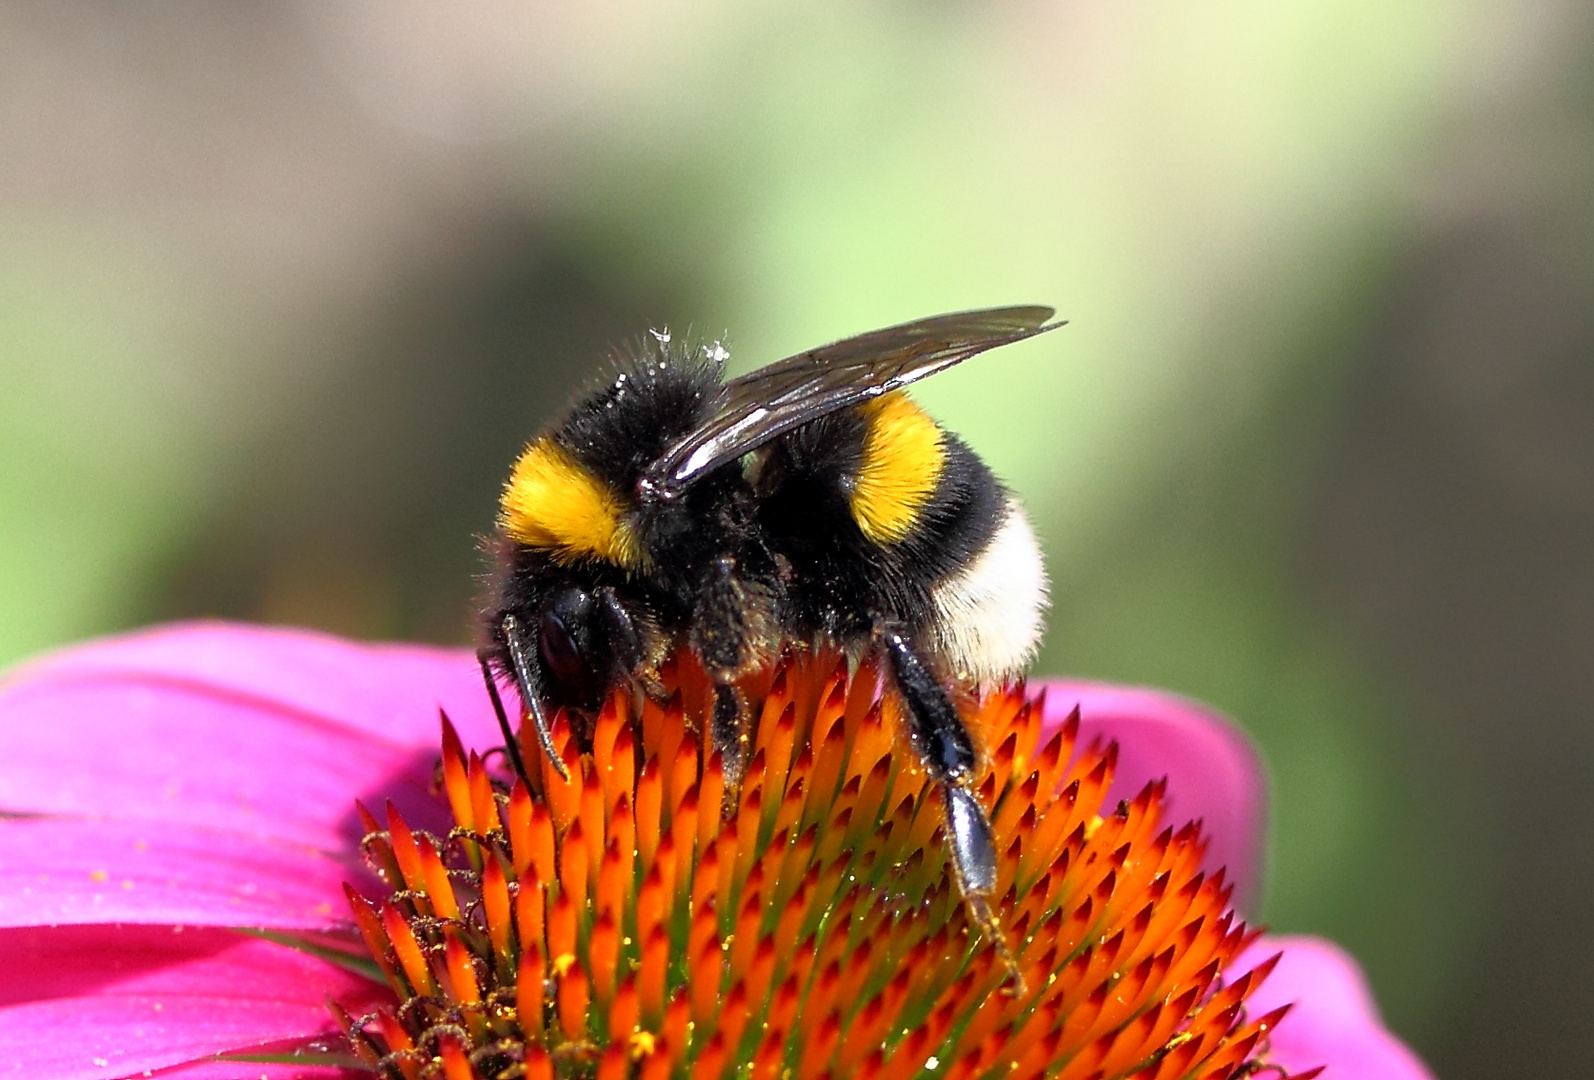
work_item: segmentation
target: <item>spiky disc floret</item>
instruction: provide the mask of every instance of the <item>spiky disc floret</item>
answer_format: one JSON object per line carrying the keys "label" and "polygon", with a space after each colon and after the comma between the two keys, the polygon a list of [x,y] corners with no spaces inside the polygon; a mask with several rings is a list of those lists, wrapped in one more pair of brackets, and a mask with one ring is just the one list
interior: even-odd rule
{"label": "spiky disc floret", "polygon": [[1076,754],[1077,715],[1041,744],[1041,707],[1015,687],[972,703],[974,726],[990,749],[976,790],[990,812],[1001,851],[995,909],[1017,970],[972,922],[945,863],[941,805],[897,734],[897,709],[867,665],[852,678],[835,657],[799,655],[782,662],[766,687],[750,688],[757,718],[745,782],[729,796],[719,756],[702,751],[705,684],[699,671],[666,671],[669,705],[612,697],[595,722],[590,753],[579,753],[562,716],[554,727],[569,783],[534,752],[533,789],[519,782],[506,794],[476,754],[466,755],[445,719],[442,779],[458,827],[444,839],[412,832],[390,807],[383,822],[366,813],[366,852],[393,894],[374,902],[349,891],[358,926],[401,1004],[345,1023],[354,1046],[377,1072],[392,1077],[804,1078],[1228,1078],[1253,1068],[1283,1010],[1248,1019],[1242,1003],[1271,966],[1228,980],[1224,969],[1253,938],[1229,910],[1222,875],[1202,875],[1199,827],[1163,827],[1161,784],[1102,814],[1117,751],[1094,745]]}

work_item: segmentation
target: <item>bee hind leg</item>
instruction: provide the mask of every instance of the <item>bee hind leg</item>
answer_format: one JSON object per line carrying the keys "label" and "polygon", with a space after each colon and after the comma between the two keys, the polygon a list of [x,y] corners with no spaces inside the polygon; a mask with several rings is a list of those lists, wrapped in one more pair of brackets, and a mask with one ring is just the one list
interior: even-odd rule
{"label": "bee hind leg", "polygon": [[894,680],[905,705],[911,741],[942,797],[945,814],[947,839],[957,883],[975,923],[989,936],[1020,991],[1024,984],[1009,946],[990,903],[997,884],[996,844],[988,814],[971,790],[978,761],[971,735],[943,687],[900,630],[888,630],[881,634]]}
{"label": "bee hind leg", "polygon": [[996,884],[996,848],[987,814],[969,790],[978,761],[971,736],[939,681],[900,631],[892,630],[882,635],[895,682],[905,704],[911,740],[933,781],[942,789],[946,810],[949,842],[959,883],[966,895],[989,896]]}

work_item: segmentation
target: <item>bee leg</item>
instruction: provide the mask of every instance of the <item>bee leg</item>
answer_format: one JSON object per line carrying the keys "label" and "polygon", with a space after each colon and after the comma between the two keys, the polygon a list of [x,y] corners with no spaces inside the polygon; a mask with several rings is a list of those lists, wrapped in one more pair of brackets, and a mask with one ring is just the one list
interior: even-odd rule
{"label": "bee leg", "polygon": [[519,693],[528,711],[543,752],[562,780],[569,780],[568,772],[552,741],[550,723],[543,705],[543,688],[539,668],[533,660],[534,645],[527,640],[518,620],[512,615],[505,615],[501,627],[510,656]]}
{"label": "bee leg", "polygon": [[612,588],[601,587],[593,591],[600,625],[616,669],[627,674],[632,682],[646,697],[661,703],[668,699],[669,693],[657,672],[656,646],[651,645],[647,624],[626,607]]}
{"label": "bee leg", "polygon": [[669,688],[656,673],[645,671],[640,673],[635,677],[638,685],[646,698],[658,704],[664,704],[669,700],[670,694]]}
{"label": "bee leg", "polygon": [[504,749],[518,777],[530,787],[530,783],[523,760],[518,747],[518,742],[507,717],[489,661],[491,649],[478,650],[477,656],[486,687],[501,731],[505,739]]}
{"label": "bee leg", "polygon": [[748,591],[739,577],[736,557],[722,554],[711,565],[697,603],[689,639],[693,650],[714,682],[715,693],[709,727],[711,746],[721,752],[725,779],[725,813],[729,813],[739,800],[740,785],[747,762],[746,701],[734,681],[747,671],[754,636],[749,625]]}
{"label": "bee leg", "polygon": [[968,789],[978,763],[971,736],[938,680],[899,631],[887,631],[883,636],[896,684],[906,705],[911,739],[933,780],[941,787],[946,805],[949,840],[959,881],[965,894],[988,895],[996,886],[995,845],[987,815]]}
{"label": "bee leg", "polygon": [[643,667],[645,654],[642,632],[636,619],[611,588],[601,587],[593,591],[599,623],[614,663],[625,672],[634,673]]}
{"label": "bee leg", "polygon": [[997,884],[996,845],[988,814],[971,790],[978,761],[970,734],[943,687],[900,630],[886,630],[882,635],[896,685],[905,703],[911,741],[942,796],[945,811],[947,838],[957,882],[975,922],[992,940],[1019,988],[1024,984],[1013,955],[989,902]]}
{"label": "bee leg", "polygon": [[733,684],[716,682],[710,729],[711,746],[721,753],[725,780],[725,809],[728,813],[739,799],[740,784],[745,771],[747,734],[744,719],[746,708],[742,692]]}

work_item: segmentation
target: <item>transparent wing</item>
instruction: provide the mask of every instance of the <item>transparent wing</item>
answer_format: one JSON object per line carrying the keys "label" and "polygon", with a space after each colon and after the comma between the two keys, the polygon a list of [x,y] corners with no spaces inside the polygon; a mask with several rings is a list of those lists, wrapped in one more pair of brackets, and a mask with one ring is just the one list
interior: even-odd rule
{"label": "transparent wing", "polygon": [[926,378],[979,353],[1054,329],[1064,323],[1047,323],[1056,312],[1045,306],[1023,306],[944,314],[897,325],[842,340],[782,359],[726,384],[721,408],[707,422],[678,442],[647,470],[642,487],[665,499],[677,494],[698,478],[785,433],[815,419]]}

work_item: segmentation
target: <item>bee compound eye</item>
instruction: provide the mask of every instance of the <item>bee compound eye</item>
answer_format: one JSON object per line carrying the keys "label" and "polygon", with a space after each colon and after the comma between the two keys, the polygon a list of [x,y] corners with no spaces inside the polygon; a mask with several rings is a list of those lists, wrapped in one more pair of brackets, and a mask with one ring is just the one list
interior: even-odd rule
{"label": "bee compound eye", "polygon": [[557,612],[550,610],[543,614],[540,625],[539,645],[542,658],[549,672],[556,682],[566,687],[581,686],[587,679],[586,658],[570,627]]}

